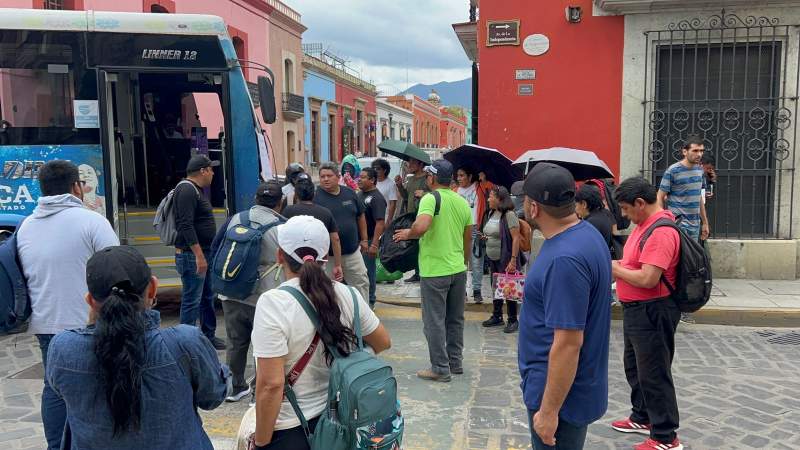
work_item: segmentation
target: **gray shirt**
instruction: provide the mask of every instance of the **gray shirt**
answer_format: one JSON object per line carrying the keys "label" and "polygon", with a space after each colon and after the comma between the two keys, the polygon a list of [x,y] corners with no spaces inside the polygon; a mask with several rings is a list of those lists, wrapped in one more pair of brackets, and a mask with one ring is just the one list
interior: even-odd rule
{"label": "gray shirt", "polygon": [[[486,256],[490,259],[496,261],[500,259],[502,254],[501,229],[501,215],[498,211],[494,211],[487,221],[482,232],[487,236],[486,245]],[[519,220],[513,211],[506,211],[506,219],[509,230],[515,228],[519,228]]]}
{"label": "gray shirt", "polygon": [[[260,280],[253,294],[245,299],[233,299],[220,295],[220,300],[235,301],[255,306],[261,294],[280,285],[284,280],[284,276],[276,259],[278,247],[277,234],[277,226],[273,226],[264,235],[262,239],[259,267]],[[255,205],[250,210],[251,227],[255,228],[278,221],[281,217],[278,213],[264,206]],[[241,223],[241,214],[237,214],[231,218],[227,231]]]}

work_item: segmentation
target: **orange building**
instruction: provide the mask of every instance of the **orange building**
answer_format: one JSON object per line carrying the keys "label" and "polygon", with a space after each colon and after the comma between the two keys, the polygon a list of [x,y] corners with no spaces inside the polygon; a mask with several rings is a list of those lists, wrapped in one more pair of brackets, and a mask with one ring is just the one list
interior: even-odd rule
{"label": "orange building", "polygon": [[424,100],[417,96],[412,94],[403,95],[388,97],[386,100],[391,103],[404,108],[412,112],[414,116],[414,122],[412,134],[412,142],[416,145],[422,148],[438,148],[440,143],[440,124],[441,114],[439,110],[438,94],[433,98],[434,93],[429,97],[429,101]]}
{"label": "orange building", "polygon": [[443,149],[455,149],[466,143],[466,117],[462,114],[458,114],[458,110],[449,109],[443,106],[440,110],[440,138],[439,147]]}

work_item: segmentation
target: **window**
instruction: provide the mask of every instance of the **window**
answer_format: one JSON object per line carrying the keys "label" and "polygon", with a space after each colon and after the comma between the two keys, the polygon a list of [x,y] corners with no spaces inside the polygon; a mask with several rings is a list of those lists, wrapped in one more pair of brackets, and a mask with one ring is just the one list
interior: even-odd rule
{"label": "window", "polygon": [[58,10],[63,10],[65,9],[64,0],[44,0],[43,9]]}
{"label": "window", "polygon": [[167,14],[170,12],[164,7],[160,5],[154,4],[150,6],[150,12],[153,13],[160,13]]}
{"label": "window", "polygon": [[285,59],[284,64],[284,92],[289,93],[294,93],[294,69],[292,60],[288,59]]}
{"label": "window", "polygon": [[311,138],[311,148],[313,153],[313,157],[312,157],[314,161],[320,161],[320,157],[319,126],[319,115],[320,115],[319,111],[311,111],[311,128],[310,132]]}

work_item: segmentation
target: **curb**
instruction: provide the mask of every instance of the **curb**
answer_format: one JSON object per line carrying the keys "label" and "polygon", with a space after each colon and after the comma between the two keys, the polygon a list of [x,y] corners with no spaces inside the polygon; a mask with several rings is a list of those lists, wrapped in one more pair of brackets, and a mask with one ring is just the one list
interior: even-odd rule
{"label": "curb", "polygon": [[[781,328],[788,327],[800,327],[800,309],[750,309],[746,308],[730,309],[709,306],[693,314],[697,324],[738,326],[749,327]],[[403,297],[384,297],[376,299],[378,302],[390,305],[417,308],[421,307],[421,302]],[[488,314],[492,313],[492,302],[485,302],[481,304],[477,304],[470,302],[466,304],[465,311],[474,312],[483,312]],[[622,306],[615,303],[612,307],[612,320],[622,320]]]}

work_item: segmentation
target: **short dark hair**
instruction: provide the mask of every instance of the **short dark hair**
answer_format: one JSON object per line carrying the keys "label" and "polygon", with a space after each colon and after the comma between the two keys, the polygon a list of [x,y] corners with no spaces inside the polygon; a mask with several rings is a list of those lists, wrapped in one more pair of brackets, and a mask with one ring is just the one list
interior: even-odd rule
{"label": "short dark hair", "polygon": [[704,153],[701,159],[701,164],[708,164],[715,165],[715,157],[709,152],[704,152]]}
{"label": "short dark hair", "polygon": [[367,167],[362,169],[362,173],[366,174],[370,180],[375,181],[377,180],[377,173],[375,169],[371,167]]}
{"label": "short dark hair", "polygon": [[506,187],[500,186],[495,186],[491,191],[491,193],[494,193],[498,200],[499,204],[497,210],[502,213],[509,211],[513,211],[515,209],[514,204],[508,191]]}
{"label": "short dark hair", "polygon": [[456,170],[456,174],[457,174],[458,170],[462,170],[470,180],[471,183],[475,182],[477,178],[477,174],[474,169],[470,166],[466,165],[460,167]]}
{"label": "short dark hair", "polygon": [[281,190],[281,184],[276,180],[270,180],[260,186],[255,197],[255,204],[272,209],[276,208],[281,202],[283,198]]}
{"label": "short dark hair", "polygon": [[319,170],[320,174],[323,170],[329,170],[333,172],[336,176],[340,176],[340,172],[339,168],[336,163],[329,161],[326,162],[322,163],[319,168]]}
{"label": "short dark hair", "polygon": [[43,196],[53,196],[71,193],[74,184],[80,181],[79,171],[77,165],[65,160],[52,160],[43,165],[39,170],[38,177],[41,192]]}
{"label": "short dark hair", "polygon": [[618,203],[625,203],[633,205],[636,199],[641,199],[648,204],[654,204],[657,200],[657,190],[655,186],[645,179],[641,177],[632,177],[625,180],[616,187],[614,197]]}
{"label": "short dark hair", "polygon": [[576,193],[575,200],[577,202],[586,202],[587,208],[590,212],[600,210],[604,208],[600,191],[598,187],[590,184],[583,184]]}
{"label": "short dark hair", "polygon": [[388,177],[391,171],[391,167],[389,163],[386,159],[380,158],[379,158],[375,160],[371,163],[372,168],[379,169],[383,170],[386,176]]}
{"label": "short dark hair", "polygon": [[692,134],[687,137],[687,138],[683,147],[684,151],[690,149],[692,145],[700,145],[704,147],[705,143],[702,137],[696,134]]}
{"label": "short dark hair", "polygon": [[295,192],[297,196],[300,201],[311,201],[314,199],[315,191],[315,186],[311,180],[306,178],[297,180],[295,187]]}

